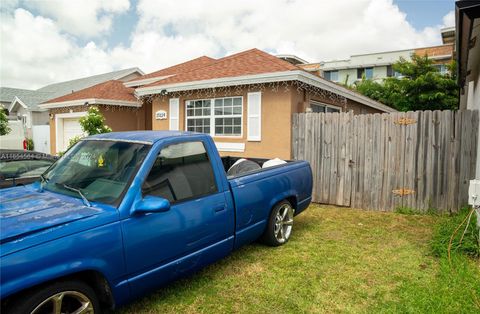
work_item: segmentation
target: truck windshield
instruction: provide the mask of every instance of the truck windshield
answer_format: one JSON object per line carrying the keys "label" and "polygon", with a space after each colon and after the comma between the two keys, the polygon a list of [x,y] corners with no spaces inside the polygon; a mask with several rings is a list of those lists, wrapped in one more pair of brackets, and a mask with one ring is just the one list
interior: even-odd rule
{"label": "truck windshield", "polygon": [[84,140],[77,144],[64,155],[50,168],[42,176],[42,184],[44,189],[82,199],[88,204],[90,200],[114,205],[118,205],[124,192],[150,148],[150,145],[138,143],[115,141]]}

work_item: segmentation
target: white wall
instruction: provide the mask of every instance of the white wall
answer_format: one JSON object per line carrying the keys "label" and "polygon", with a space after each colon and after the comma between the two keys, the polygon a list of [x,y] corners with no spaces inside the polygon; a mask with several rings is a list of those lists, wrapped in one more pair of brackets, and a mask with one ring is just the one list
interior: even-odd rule
{"label": "white wall", "polygon": [[9,134],[2,136],[0,136],[0,148],[5,149],[23,149],[23,141],[25,137],[24,134],[24,130],[23,126],[22,121],[9,121],[9,127],[11,128],[11,132]]}

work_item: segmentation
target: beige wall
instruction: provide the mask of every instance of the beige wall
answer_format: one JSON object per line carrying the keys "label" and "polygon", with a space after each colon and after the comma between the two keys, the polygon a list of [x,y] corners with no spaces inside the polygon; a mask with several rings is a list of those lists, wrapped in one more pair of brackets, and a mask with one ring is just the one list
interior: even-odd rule
{"label": "beige wall", "polygon": [[[285,91],[281,89],[277,92],[266,90],[262,92],[262,109],[261,120],[262,130],[260,142],[247,141],[247,98],[248,90],[244,89],[236,93],[217,93],[214,97],[239,96],[243,97],[242,137],[214,137],[214,142],[233,143],[245,143],[245,150],[243,153],[235,152],[219,152],[223,155],[272,158],[291,159],[291,120],[292,114],[291,91]],[[152,126],[153,130],[168,130],[169,126],[169,120],[154,120],[154,113],[159,110],[165,110],[169,118],[169,97],[161,97],[153,100],[152,107]],[[186,100],[212,98],[210,97],[191,96],[189,97],[180,97],[180,107],[179,126],[180,130],[185,130],[185,112]],[[254,89],[249,92],[255,92]]]}
{"label": "beige wall", "polygon": [[295,92],[300,95],[296,95],[297,99],[293,101],[298,103],[297,108],[294,112],[305,112],[309,106],[311,101],[315,101],[335,106],[339,108],[344,112],[352,111],[356,114],[381,113],[382,111],[376,109],[357,102],[347,98],[347,103],[339,103],[334,101],[329,98],[325,98],[308,92]]}
{"label": "beige wall", "polygon": [[[109,106],[108,108],[102,105],[98,105],[98,107],[105,118],[106,125],[110,126],[114,132],[119,131],[145,130],[145,113],[143,107],[141,108],[121,107],[121,108]],[[87,111],[87,107],[82,106],[70,108],[51,109],[49,112],[52,116],[49,121],[50,125],[50,149],[52,154],[56,154],[56,139],[55,116],[56,114],[70,112],[80,112]]]}

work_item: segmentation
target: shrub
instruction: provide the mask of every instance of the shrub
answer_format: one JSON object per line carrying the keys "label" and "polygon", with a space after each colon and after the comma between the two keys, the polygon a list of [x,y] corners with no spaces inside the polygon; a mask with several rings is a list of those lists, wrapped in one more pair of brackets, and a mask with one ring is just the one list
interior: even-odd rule
{"label": "shrub", "polygon": [[29,150],[34,150],[34,146],[33,139],[29,138],[24,139],[26,140],[26,149]]}
{"label": "shrub", "polygon": [[72,147],[74,145],[78,142],[84,137],[81,136],[76,136],[72,138],[69,141],[69,143],[68,148]]}
{"label": "shrub", "polygon": [[11,130],[11,129],[8,125],[8,119],[6,114],[5,111],[0,109],[0,135],[7,135]]}
{"label": "shrub", "polygon": [[98,108],[95,106],[91,106],[88,110],[87,115],[81,118],[80,118],[79,122],[83,130],[88,136],[98,134],[111,132],[113,130],[109,126],[105,125],[105,119]]}

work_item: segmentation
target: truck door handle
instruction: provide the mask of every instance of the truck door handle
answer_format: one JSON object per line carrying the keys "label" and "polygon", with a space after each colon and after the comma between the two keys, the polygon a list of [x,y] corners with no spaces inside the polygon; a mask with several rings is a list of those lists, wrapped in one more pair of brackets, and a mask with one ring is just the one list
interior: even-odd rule
{"label": "truck door handle", "polygon": [[226,205],[225,204],[221,204],[221,205],[216,206],[214,209],[215,212],[219,212],[224,210],[226,209]]}

